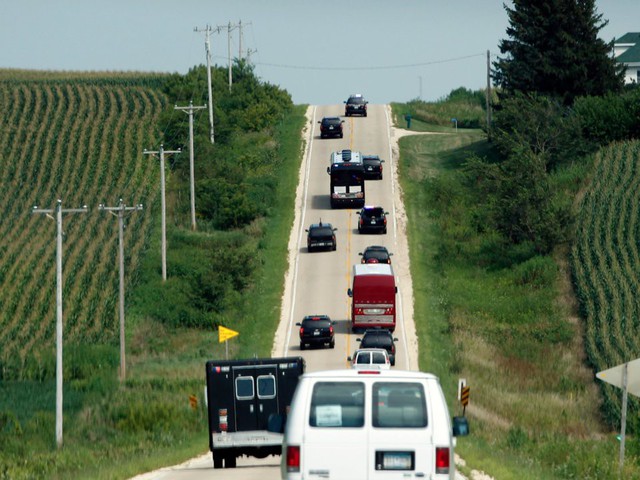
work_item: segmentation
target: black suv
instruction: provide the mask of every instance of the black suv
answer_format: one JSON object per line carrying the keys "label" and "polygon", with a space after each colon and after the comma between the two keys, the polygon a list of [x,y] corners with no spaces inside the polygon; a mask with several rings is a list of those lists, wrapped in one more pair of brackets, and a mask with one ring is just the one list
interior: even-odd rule
{"label": "black suv", "polygon": [[307,345],[316,345],[323,346],[328,343],[330,349],[335,347],[334,332],[334,327],[335,322],[331,320],[329,316],[325,315],[310,315],[304,317],[302,321],[295,324],[300,327],[299,333],[300,341],[300,349],[304,350]]}
{"label": "black suv", "polygon": [[389,214],[380,206],[365,206],[358,214],[360,217],[358,223],[358,233],[362,233],[368,231],[377,232],[385,234],[387,233],[387,220],[385,216]]}
{"label": "black suv", "polygon": [[359,349],[370,348],[380,348],[384,349],[388,352],[391,365],[395,366],[395,356],[396,352],[395,343],[398,339],[392,335],[390,331],[386,329],[367,329],[361,339],[357,339],[360,343]]}
{"label": "black suv", "polygon": [[383,179],[383,168],[382,164],[384,161],[377,155],[364,155],[362,156],[365,173],[365,179]]}
{"label": "black suv", "polygon": [[339,117],[323,117],[322,121],[317,121],[320,125],[320,134],[321,138],[336,137],[343,138],[343,125],[344,121]]}
{"label": "black suv", "polygon": [[364,251],[359,253],[360,256],[362,256],[361,263],[382,263],[391,264],[390,256],[394,254],[389,252],[387,248],[383,246],[375,246],[368,246]]}
{"label": "black suv", "polygon": [[358,115],[367,116],[367,102],[361,94],[352,94],[345,103],[345,116]]}
{"label": "black suv", "polygon": [[329,223],[324,223],[320,222],[316,224],[311,224],[309,228],[305,230],[308,233],[307,238],[307,248],[309,252],[313,251],[315,249],[327,249],[335,251],[337,247],[335,232],[338,229],[331,226],[333,225]]}

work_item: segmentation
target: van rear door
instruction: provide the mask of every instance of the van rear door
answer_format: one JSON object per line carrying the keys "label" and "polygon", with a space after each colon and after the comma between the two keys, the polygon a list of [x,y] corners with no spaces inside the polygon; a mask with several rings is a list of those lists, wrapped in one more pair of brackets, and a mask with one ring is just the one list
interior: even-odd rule
{"label": "van rear door", "polygon": [[428,402],[423,383],[418,381],[377,381],[373,383],[371,395],[372,401],[372,408],[369,450],[368,456],[374,460],[369,464],[368,479],[399,479],[408,477],[431,478],[434,472],[434,456],[433,435],[427,408]]}
{"label": "van rear door", "polygon": [[365,383],[360,381],[317,381],[313,387],[304,438],[304,448],[301,452],[301,464],[304,478],[312,479],[329,478],[333,480],[364,478],[362,473],[367,471],[370,460],[367,456],[367,439],[368,433],[365,427]]}

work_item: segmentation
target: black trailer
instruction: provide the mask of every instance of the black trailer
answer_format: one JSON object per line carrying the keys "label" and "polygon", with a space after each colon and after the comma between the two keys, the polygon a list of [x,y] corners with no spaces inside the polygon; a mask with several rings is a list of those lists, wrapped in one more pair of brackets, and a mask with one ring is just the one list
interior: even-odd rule
{"label": "black trailer", "polygon": [[269,455],[280,455],[283,437],[282,433],[274,433],[274,422],[286,417],[299,378],[304,372],[305,365],[303,357],[285,357],[281,358],[259,358],[240,360],[214,360],[206,362],[206,383],[209,431],[209,444],[213,459],[214,468],[234,468],[236,464],[236,458],[243,455],[265,458]]}

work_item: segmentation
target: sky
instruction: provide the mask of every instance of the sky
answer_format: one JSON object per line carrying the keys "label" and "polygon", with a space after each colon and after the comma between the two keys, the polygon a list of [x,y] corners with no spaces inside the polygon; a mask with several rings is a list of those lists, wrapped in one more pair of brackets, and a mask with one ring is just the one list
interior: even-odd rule
{"label": "sky", "polygon": [[[213,65],[228,67],[229,49],[233,58],[248,57],[258,78],[289,91],[295,104],[331,105],[341,103],[352,93],[361,93],[372,103],[404,102],[415,99],[436,101],[460,86],[474,90],[487,87],[487,50],[494,61],[499,54],[499,42],[506,37],[508,18],[502,0],[140,0],[0,0],[0,68],[66,71],[127,71],[185,73],[194,66],[206,64],[204,30],[209,25],[214,30],[210,37]],[[606,42],[632,31],[640,32],[640,0],[596,0],[597,11],[609,22],[599,33]]]}

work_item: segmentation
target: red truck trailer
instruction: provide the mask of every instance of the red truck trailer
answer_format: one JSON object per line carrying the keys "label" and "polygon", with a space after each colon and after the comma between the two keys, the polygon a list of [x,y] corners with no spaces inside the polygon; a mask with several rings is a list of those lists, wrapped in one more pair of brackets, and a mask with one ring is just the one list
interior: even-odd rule
{"label": "red truck trailer", "polygon": [[369,328],[386,328],[393,332],[396,325],[396,298],[397,290],[392,266],[388,264],[358,264],[353,266],[353,284],[347,293],[352,298],[351,319],[352,332],[356,332]]}

